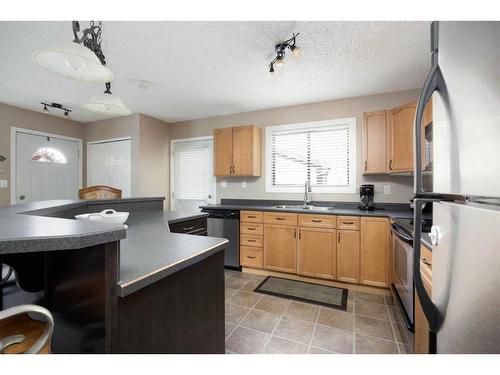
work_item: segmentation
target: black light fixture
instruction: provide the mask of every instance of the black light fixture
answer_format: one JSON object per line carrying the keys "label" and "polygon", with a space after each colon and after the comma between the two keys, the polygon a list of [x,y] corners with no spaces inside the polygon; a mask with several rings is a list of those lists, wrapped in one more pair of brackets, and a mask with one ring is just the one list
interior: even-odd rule
{"label": "black light fixture", "polygon": [[41,102],[41,103],[43,106],[42,112],[48,114],[49,112],[48,107],[64,111],[64,115],[65,117],[69,117],[69,115],[72,110],[66,107],[59,103],[53,103]]}
{"label": "black light fixture", "polygon": [[288,47],[295,57],[297,57],[302,53],[302,49],[296,45],[296,38],[300,33],[294,34],[291,38],[280,43],[275,46],[276,56],[274,60],[269,64],[269,73],[272,74],[275,72],[275,67],[279,68],[284,64],[285,52]]}

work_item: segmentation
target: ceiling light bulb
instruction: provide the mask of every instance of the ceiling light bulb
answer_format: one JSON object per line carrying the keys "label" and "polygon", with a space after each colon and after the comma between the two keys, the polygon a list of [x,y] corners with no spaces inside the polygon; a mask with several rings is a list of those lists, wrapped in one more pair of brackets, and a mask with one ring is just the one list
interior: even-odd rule
{"label": "ceiling light bulb", "polygon": [[78,43],[72,42],[67,42],[46,49],[35,51],[32,56],[32,60],[47,70],[66,78],[84,82],[95,83],[104,83],[112,81],[113,75],[111,71],[99,61],[95,53],[86,47]]}
{"label": "ceiling light bulb", "polygon": [[284,59],[279,59],[273,64],[277,67],[275,68],[282,68],[282,67],[284,64]]}
{"label": "ceiling light bulb", "polygon": [[106,115],[117,116],[124,116],[132,114],[132,113],[124,104],[122,100],[118,97],[110,93],[105,93],[94,96],[84,107],[90,111]]}
{"label": "ceiling light bulb", "polygon": [[295,57],[299,57],[302,52],[302,49],[300,47],[294,46],[290,49],[292,50],[292,53]]}
{"label": "ceiling light bulb", "polygon": [[42,112],[46,114],[50,113],[49,112],[49,111],[46,104],[45,106],[44,104]]}

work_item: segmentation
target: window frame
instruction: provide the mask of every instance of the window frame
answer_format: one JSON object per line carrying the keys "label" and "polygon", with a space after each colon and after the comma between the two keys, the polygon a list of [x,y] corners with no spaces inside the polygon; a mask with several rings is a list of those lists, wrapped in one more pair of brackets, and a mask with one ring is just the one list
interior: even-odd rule
{"label": "window frame", "polygon": [[336,187],[329,186],[321,187],[312,187],[313,193],[318,193],[351,194],[356,193],[357,189],[356,181],[357,173],[357,162],[356,158],[357,152],[357,129],[355,117],[343,118],[319,121],[271,126],[266,127],[266,133],[265,142],[266,146],[265,159],[265,175],[266,179],[265,184],[265,193],[299,193],[304,192],[304,186],[276,186],[272,185],[272,145],[271,138],[274,131],[295,130],[315,128],[327,126],[348,126],[351,136],[349,140],[349,149],[351,150],[349,158],[349,164],[353,167],[349,169],[349,180],[350,182],[348,186]]}

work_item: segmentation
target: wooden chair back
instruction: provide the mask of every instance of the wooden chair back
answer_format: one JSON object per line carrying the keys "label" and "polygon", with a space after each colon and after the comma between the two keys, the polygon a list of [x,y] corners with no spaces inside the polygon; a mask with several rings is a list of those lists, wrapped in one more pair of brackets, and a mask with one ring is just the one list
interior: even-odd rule
{"label": "wooden chair back", "polygon": [[92,186],[85,188],[79,190],[79,199],[91,200],[100,199],[116,199],[122,197],[122,189],[117,189],[109,186],[99,185],[95,185],[97,186]]}

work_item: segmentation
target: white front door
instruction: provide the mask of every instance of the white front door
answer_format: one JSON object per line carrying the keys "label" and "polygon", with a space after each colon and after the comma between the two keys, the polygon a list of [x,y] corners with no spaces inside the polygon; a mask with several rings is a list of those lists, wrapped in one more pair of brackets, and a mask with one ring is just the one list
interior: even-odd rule
{"label": "white front door", "polygon": [[171,209],[179,211],[199,211],[199,206],[215,202],[215,179],[213,173],[213,138],[209,137],[210,138],[172,141],[171,164]]}
{"label": "white front door", "polygon": [[122,197],[131,197],[131,139],[119,139],[121,140],[104,141],[88,143],[87,152],[87,186],[102,185],[110,186],[122,190]]}
{"label": "white front door", "polygon": [[78,199],[78,191],[80,187],[80,157],[79,153],[80,145],[79,141],[37,134],[25,133],[21,131],[16,131],[15,136],[16,147],[15,172],[16,176],[15,197],[15,203],[21,203],[44,200],[59,199]]}

